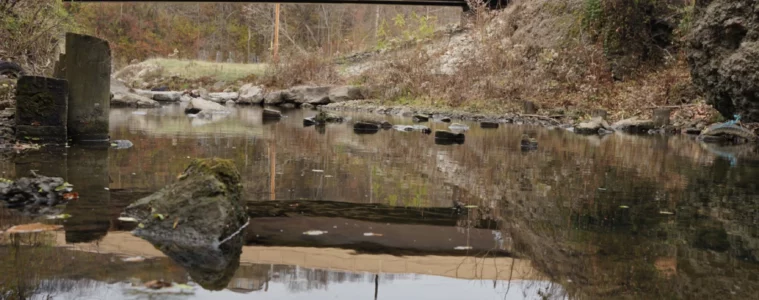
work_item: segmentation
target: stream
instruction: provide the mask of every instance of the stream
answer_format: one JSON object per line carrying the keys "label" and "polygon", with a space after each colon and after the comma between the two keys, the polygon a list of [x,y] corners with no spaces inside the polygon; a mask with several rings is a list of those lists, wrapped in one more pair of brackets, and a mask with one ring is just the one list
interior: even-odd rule
{"label": "stream", "polygon": [[[0,238],[0,299],[560,299],[751,299],[759,292],[759,151],[754,145],[726,146],[703,144],[688,136],[635,136],[616,133],[604,136],[581,136],[562,129],[503,124],[498,128],[481,128],[478,123],[458,122],[469,127],[464,143],[435,143],[434,134],[389,129],[370,134],[356,134],[348,122],[305,127],[302,120],[317,113],[309,110],[284,110],[281,121],[263,120],[261,107],[234,107],[229,114],[188,118],[181,103],[154,109],[115,108],[110,111],[110,139],[131,141],[134,146],[124,149],[80,146],[41,148],[0,163],[1,177],[15,179],[31,173],[65,178],[80,196],[61,209],[71,218],[59,220],[27,217],[9,208],[0,208],[0,229],[23,223],[43,222],[63,225],[63,230]],[[212,157],[231,159],[240,171],[250,219],[240,259],[231,265],[222,283],[211,287],[198,283],[203,270],[187,270],[150,244],[128,233],[135,225],[117,219],[126,205],[175,181],[192,159]],[[410,118],[370,115],[397,125],[415,125]],[[143,286],[154,279],[175,283],[173,287],[154,290]],[[524,133],[538,141],[537,149],[523,149],[519,144]],[[434,130],[447,130],[451,124],[431,120],[422,124]],[[340,112],[356,121],[367,115]]]}

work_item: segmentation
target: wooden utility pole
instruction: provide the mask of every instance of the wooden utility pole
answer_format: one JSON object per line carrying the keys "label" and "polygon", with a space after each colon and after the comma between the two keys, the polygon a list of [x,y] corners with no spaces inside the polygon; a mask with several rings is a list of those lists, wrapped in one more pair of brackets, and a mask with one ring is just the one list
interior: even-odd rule
{"label": "wooden utility pole", "polygon": [[278,58],[279,39],[280,9],[280,4],[276,2],[275,7],[275,17],[274,32],[273,49],[273,60],[274,62],[278,62],[279,56]]}

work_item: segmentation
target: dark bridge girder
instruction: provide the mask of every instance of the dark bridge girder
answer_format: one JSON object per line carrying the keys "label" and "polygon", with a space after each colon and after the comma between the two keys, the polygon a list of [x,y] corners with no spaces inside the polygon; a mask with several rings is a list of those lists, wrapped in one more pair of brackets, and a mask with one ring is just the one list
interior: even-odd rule
{"label": "dark bridge girder", "polygon": [[[317,4],[366,4],[389,5],[403,5],[426,6],[439,6],[460,7],[465,10],[469,10],[466,0],[284,0],[280,1],[262,0],[62,0],[65,2],[223,2],[246,3],[301,3],[306,4],[310,3]],[[480,0],[486,3],[489,8],[494,9],[505,7],[509,0]]]}

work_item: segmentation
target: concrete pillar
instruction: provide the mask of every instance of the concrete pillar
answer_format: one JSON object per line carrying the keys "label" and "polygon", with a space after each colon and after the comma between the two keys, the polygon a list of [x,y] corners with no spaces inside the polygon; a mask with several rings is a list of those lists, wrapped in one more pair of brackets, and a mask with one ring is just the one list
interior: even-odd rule
{"label": "concrete pillar", "polygon": [[61,53],[60,55],[59,53],[59,59],[56,63],[54,67],[54,71],[53,76],[54,78],[65,79],[66,77],[65,69],[66,65],[66,58],[65,53]]}
{"label": "concrete pillar", "polygon": [[15,118],[16,124],[16,139],[20,141],[48,143],[65,143],[67,139],[67,113],[68,91],[66,80],[32,76],[23,76],[18,80],[16,94],[17,105]]}
{"label": "concrete pillar", "polygon": [[111,54],[108,42],[94,37],[70,33],[66,33],[66,77],[69,83],[68,131],[70,138],[75,141],[107,141],[109,128],[110,92]]}

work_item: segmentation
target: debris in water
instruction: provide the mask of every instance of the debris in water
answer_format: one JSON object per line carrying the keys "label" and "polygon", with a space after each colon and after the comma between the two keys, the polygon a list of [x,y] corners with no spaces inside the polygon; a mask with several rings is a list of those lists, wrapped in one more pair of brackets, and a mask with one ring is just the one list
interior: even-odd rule
{"label": "debris in water", "polygon": [[47,219],[67,219],[71,217],[71,215],[69,214],[58,214],[60,215],[47,216]]}
{"label": "debris in water", "polygon": [[118,220],[124,222],[138,222],[138,220],[134,218],[130,217],[119,217]]}
{"label": "debris in water", "polygon": [[145,225],[143,223],[139,223],[138,226],[140,228],[145,228]]}
{"label": "debris in water", "polygon": [[458,246],[453,249],[455,250],[470,250],[473,248],[470,246]]}
{"label": "debris in water", "polygon": [[667,211],[663,211],[663,210],[659,212],[659,214],[664,215],[672,215],[675,213],[673,212]]}
{"label": "debris in water", "polygon": [[626,209],[628,209],[630,207],[626,205],[620,205],[619,208]]}
{"label": "debris in water", "polygon": [[145,261],[145,258],[141,256],[134,256],[136,257],[132,257],[122,258],[122,261],[127,262],[141,262]]}
{"label": "debris in water", "polygon": [[305,235],[307,235],[316,236],[328,233],[327,231],[315,230],[310,230],[302,233]]}
{"label": "debris in water", "polygon": [[60,225],[54,225],[38,223],[34,223],[30,224],[17,225],[12,227],[5,232],[10,234],[19,233],[31,233],[42,232],[61,230],[64,227]]}
{"label": "debris in water", "polygon": [[363,234],[365,235],[363,236],[382,236],[384,235],[380,233],[376,233],[368,232]]}
{"label": "debris in water", "polygon": [[173,286],[172,285],[171,283],[161,280],[153,280],[145,283],[144,286],[151,289],[159,289],[169,287]]}
{"label": "debris in water", "polygon": [[164,220],[165,218],[165,216],[164,215],[159,213],[156,213],[152,215],[154,216],[152,217],[157,218],[161,220]]}
{"label": "debris in water", "polygon": [[606,188],[603,188],[599,187],[598,190],[601,191],[606,191]]}
{"label": "debris in water", "polygon": [[324,177],[328,178],[332,178],[334,176],[330,175],[325,175]]}
{"label": "debris in water", "polygon": [[103,188],[106,190],[111,190],[107,187]]}
{"label": "debris in water", "polygon": [[176,229],[177,226],[179,222],[179,217],[178,217],[176,218],[175,219],[175,220],[173,224],[172,229]]}
{"label": "debris in water", "polygon": [[72,189],[73,185],[67,182],[64,182],[63,184],[55,188],[55,191],[58,192],[63,191],[70,192]]}
{"label": "debris in water", "polygon": [[321,173],[325,172],[323,171],[325,170],[313,169],[312,172]]}
{"label": "debris in water", "polygon": [[478,206],[476,205],[467,205],[463,207],[470,209],[478,208]]}
{"label": "debris in water", "polygon": [[68,201],[75,200],[79,199],[79,194],[76,192],[69,192],[71,193],[67,193],[63,194],[63,199]]}

